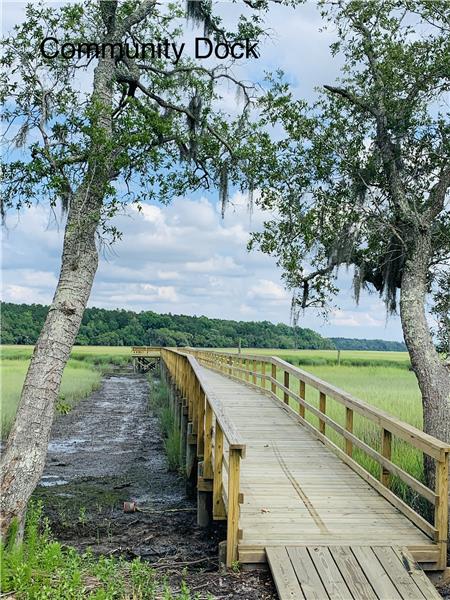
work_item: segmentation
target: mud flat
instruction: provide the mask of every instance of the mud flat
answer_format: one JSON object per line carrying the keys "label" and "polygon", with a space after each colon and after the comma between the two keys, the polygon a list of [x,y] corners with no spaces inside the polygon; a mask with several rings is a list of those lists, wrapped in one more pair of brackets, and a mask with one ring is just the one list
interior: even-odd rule
{"label": "mud flat", "polygon": [[[53,426],[45,471],[34,496],[44,501],[44,514],[49,518],[52,531],[59,540],[82,551],[89,549],[96,555],[121,555],[129,558],[142,557],[168,578],[174,590],[179,588],[182,576],[190,588],[204,597],[257,600],[277,598],[270,576],[263,572],[229,573],[223,576],[218,573],[218,543],[227,536],[222,522],[205,529],[197,528],[195,504],[186,499],[184,479],[177,474],[169,471],[158,419],[151,411],[148,403],[150,387],[146,376],[127,372],[105,375],[100,389],[81,401],[69,414],[57,418]],[[135,501],[143,512],[123,513],[124,501]]]}

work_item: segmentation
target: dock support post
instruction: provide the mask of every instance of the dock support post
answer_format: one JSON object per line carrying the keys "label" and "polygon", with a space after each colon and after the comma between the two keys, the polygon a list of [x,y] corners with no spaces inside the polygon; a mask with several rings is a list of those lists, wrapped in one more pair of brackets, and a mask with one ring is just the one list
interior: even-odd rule
{"label": "dock support post", "polygon": [[186,493],[189,498],[194,499],[196,494],[197,474],[197,469],[196,465],[197,461],[197,442],[196,437],[193,433],[193,426],[192,422],[189,422],[187,428],[186,458]]}
{"label": "dock support post", "polygon": [[181,409],[180,416],[181,414],[180,429],[180,464],[182,465],[186,463],[187,434],[188,424],[187,408],[185,405],[185,401],[181,396]]}
{"label": "dock support post", "polygon": [[212,481],[204,479],[204,462],[202,461],[198,463],[198,474],[197,497],[197,523],[199,527],[205,528],[209,526],[212,520]]}

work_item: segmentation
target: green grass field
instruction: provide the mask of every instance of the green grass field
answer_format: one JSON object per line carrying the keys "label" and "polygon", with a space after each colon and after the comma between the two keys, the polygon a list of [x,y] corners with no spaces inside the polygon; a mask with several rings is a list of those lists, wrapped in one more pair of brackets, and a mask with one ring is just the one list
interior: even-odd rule
{"label": "green grass field", "polygon": [[[98,347],[80,347],[74,349],[64,372],[59,398],[58,409],[62,412],[68,411],[77,401],[86,396],[99,385],[103,368],[109,364],[124,364],[130,360],[130,349],[121,347],[114,348]],[[17,405],[30,358],[33,350],[33,346],[19,346],[5,345],[0,347],[1,353],[0,370],[1,392],[1,436],[4,440],[9,432],[16,410]]]}

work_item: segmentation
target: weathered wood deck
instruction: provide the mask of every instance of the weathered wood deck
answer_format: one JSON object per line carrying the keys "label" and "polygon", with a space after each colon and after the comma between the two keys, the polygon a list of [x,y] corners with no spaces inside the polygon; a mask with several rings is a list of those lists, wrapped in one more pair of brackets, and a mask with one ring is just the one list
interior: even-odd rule
{"label": "weathered wood deck", "polygon": [[244,500],[240,507],[239,529],[243,533],[238,546],[239,561],[246,563],[265,562],[265,548],[269,546],[308,545],[332,545],[405,546],[414,551],[432,550],[435,546],[432,540],[328,449],[295,419],[295,414],[274,398],[201,366],[201,374],[216,396],[240,437],[246,442],[246,459],[241,461],[240,488]]}
{"label": "weathered wood deck", "polygon": [[[195,478],[201,506],[206,507],[202,494],[212,494],[212,518],[227,520],[226,564],[230,568],[236,561],[249,564],[268,562],[281,599],[407,600],[440,598],[418,564],[428,570],[443,570],[446,565],[448,515],[448,468],[449,446],[390,415],[277,358],[203,351],[161,349],[163,372],[171,387],[170,404],[181,433],[180,453],[186,460],[187,476]],[[436,489],[431,490],[395,463],[392,450],[394,437],[436,460]],[[430,523],[393,493],[391,477],[397,477],[434,507],[434,521]],[[370,422],[381,443],[370,445],[354,431],[353,413]],[[378,477],[365,470],[354,458],[354,446],[379,464]],[[332,401],[344,408],[344,423],[332,418],[327,410]],[[342,443],[337,445],[329,436],[330,431],[341,436]],[[311,398],[311,390],[319,395],[317,405]],[[312,414],[317,424],[311,423],[306,413]]]}

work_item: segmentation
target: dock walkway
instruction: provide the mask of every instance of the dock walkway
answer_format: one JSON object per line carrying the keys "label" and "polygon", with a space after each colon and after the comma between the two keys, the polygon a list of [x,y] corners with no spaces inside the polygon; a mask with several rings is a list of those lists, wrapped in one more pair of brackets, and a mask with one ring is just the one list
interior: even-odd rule
{"label": "dock walkway", "polygon": [[[420,600],[440,597],[422,570],[443,570],[446,565],[448,517],[448,459],[450,448],[442,442],[275,357],[245,356],[205,351],[162,349],[161,356],[164,374],[171,386],[171,406],[181,433],[181,452],[186,455],[187,475],[195,477],[200,501],[204,494],[212,494],[212,518],[227,520],[227,566],[268,562],[281,599]],[[395,463],[392,452],[394,436],[436,460],[436,487],[431,490]],[[395,475],[434,506],[434,522],[430,523],[393,493],[390,482]],[[354,412],[380,429],[381,445],[372,446],[358,437],[353,427]],[[354,447],[361,449],[380,465],[378,478],[364,469],[354,458]],[[329,409],[333,401],[344,407],[344,425],[330,416]],[[339,445],[328,436],[333,430],[343,437]],[[307,387],[318,393],[317,404],[313,400]],[[316,423],[307,418],[307,412],[313,415]]]}

